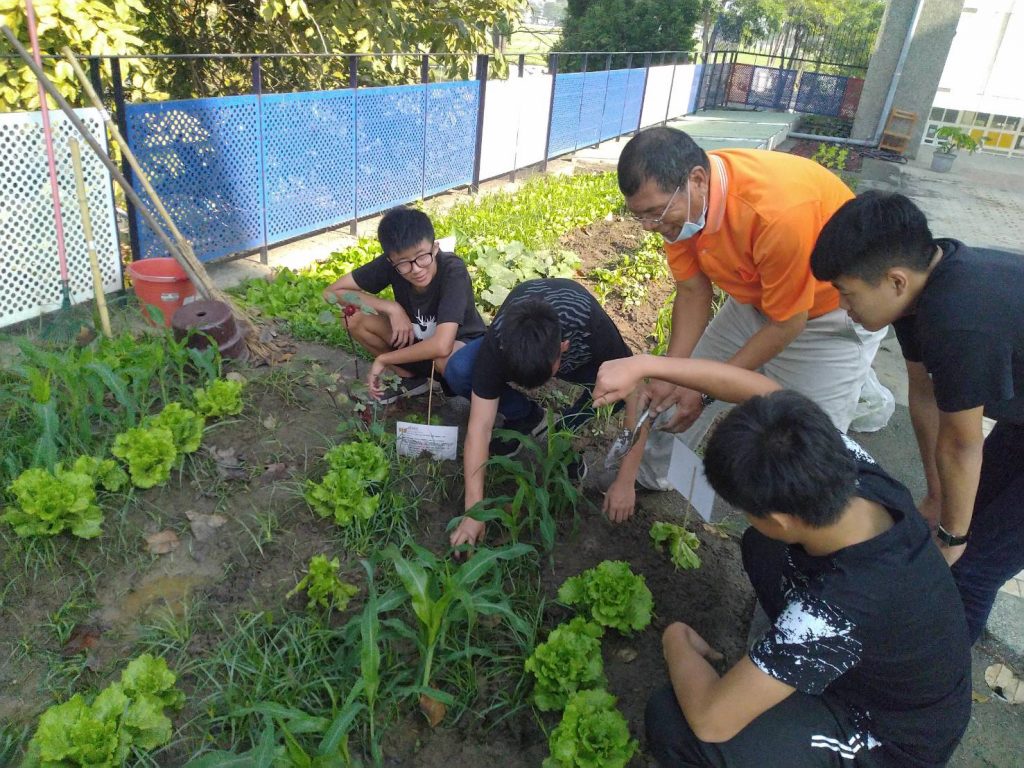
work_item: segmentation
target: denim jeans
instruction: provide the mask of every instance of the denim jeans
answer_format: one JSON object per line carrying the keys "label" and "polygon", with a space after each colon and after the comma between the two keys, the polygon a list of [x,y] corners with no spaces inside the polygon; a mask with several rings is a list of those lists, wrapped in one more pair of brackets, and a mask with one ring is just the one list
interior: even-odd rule
{"label": "denim jeans", "polygon": [[[561,380],[581,385],[584,389],[573,405],[560,415],[559,427],[574,431],[595,415],[591,400],[598,367],[596,363],[590,363],[576,370],[556,376]],[[455,395],[471,398],[473,373],[483,336],[467,343],[450,357],[444,372],[444,380]],[[499,398],[498,411],[508,422],[520,421],[528,417],[536,406],[533,400],[507,385]]]}
{"label": "denim jeans", "polygon": [[982,469],[967,544],[963,555],[951,569],[963,600],[971,643],[975,642],[983,632],[1000,587],[1024,568],[1024,425],[999,422],[984,442]]}

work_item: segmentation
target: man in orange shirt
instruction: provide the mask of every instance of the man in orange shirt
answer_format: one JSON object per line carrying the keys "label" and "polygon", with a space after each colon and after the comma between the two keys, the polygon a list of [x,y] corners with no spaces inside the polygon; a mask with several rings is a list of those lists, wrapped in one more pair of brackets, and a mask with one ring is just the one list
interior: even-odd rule
{"label": "man in orange shirt", "polygon": [[[706,153],[684,132],[659,126],[639,133],[625,146],[618,162],[618,182],[629,209],[646,230],[661,233],[677,289],[667,356],[716,359],[766,374],[784,387],[802,392],[823,408],[841,432],[848,429],[884,330],[872,334],[853,322],[839,306],[838,292],[828,283],[815,280],[810,270],[810,255],[823,225],[854,194],[837,176],[810,160],[782,153],[730,148]],[[674,433],[686,431],[705,415],[683,440],[693,446],[700,440],[712,415],[711,400],[695,390],[655,381],[648,388],[653,414],[661,415],[643,450],[639,445],[623,460],[623,469],[607,491],[604,510],[614,522],[630,517],[635,502],[634,479],[647,488],[664,489]],[[714,283],[728,298],[709,325]]]}

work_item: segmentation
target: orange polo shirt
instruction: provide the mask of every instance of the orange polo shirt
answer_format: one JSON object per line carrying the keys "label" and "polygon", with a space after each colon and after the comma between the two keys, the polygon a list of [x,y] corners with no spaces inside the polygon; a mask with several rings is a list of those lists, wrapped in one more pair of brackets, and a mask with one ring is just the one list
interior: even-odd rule
{"label": "orange polo shirt", "polygon": [[772,320],[782,322],[805,310],[812,319],[839,308],[839,293],[828,283],[815,280],[810,268],[810,256],[822,227],[840,206],[853,197],[853,193],[836,175],[811,160],[780,152],[744,149],[727,149],[708,152],[711,168],[710,194],[705,229],[688,240],[664,246],[675,281],[684,281],[701,272],[739,303],[754,305]]}

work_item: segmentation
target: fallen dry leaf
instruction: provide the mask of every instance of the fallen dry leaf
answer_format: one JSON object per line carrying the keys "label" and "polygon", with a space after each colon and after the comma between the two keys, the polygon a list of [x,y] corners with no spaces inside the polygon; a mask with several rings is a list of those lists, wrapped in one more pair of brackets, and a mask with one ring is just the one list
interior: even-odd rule
{"label": "fallen dry leaf", "polygon": [[174,531],[168,529],[144,537],[147,544],[147,549],[151,554],[160,555],[167,554],[177,549],[180,545],[180,541],[177,535]]}
{"label": "fallen dry leaf", "polygon": [[74,629],[61,651],[62,656],[67,657],[75,655],[79,653],[88,651],[96,646],[102,634],[98,627],[86,625],[78,625]]}
{"label": "fallen dry leaf", "polygon": [[246,383],[246,378],[236,371],[233,371],[226,374],[225,379],[233,381],[237,381],[242,383]]}
{"label": "fallen dry leaf", "polygon": [[638,651],[631,647],[625,647],[620,649],[619,649],[616,655],[619,659],[626,663],[632,663],[638,656]]}
{"label": "fallen dry leaf", "polygon": [[195,539],[200,542],[204,542],[215,536],[216,529],[224,525],[227,521],[225,517],[218,515],[209,515],[196,512],[192,510],[188,510],[185,514],[190,522],[190,528]]}
{"label": "fallen dry leaf", "polygon": [[259,480],[261,484],[269,484],[277,481],[286,479],[291,475],[292,469],[289,465],[283,462],[278,462],[267,465]]}
{"label": "fallen dry leaf", "polygon": [[989,701],[990,697],[979,693],[975,691],[972,691],[972,702],[979,703],[985,703]]}
{"label": "fallen dry leaf", "polygon": [[702,523],[703,529],[710,534],[722,539],[729,539],[729,535],[716,525],[706,523]]}
{"label": "fallen dry leaf", "polygon": [[272,414],[263,419],[262,424],[266,429],[271,430],[275,429],[278,425],[278,421],[276,417]]}
{"label": "fallen dry leaf", "polygon": [[430,696],[426,694],[420,694],[419,703],[421,711],[427,719],[429,725],[433,728],[440,724],[443,720],[446,714],[446,705]]}
{"label": "fallen dry leaf", "polygon": [[247,474],[243,460],[238,454],[236,448],[232,447],[219,448],[215,447],[208,447],[207,452],[213,459],[216,465],[218,473],[225,480],[247,480]]}
{"label": "fallen dry leaf", "polygon": [[1011,704],[1024,703],[1024,685],[1020,679],[1009,666],[1001,663],[994,663],[985,670],[985,681],[997,696]]}

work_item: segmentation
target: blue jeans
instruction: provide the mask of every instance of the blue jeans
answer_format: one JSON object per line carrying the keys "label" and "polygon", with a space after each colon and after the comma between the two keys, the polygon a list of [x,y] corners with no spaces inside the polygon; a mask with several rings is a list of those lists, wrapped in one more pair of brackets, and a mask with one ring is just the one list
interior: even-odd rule
{"label": "blue jeans", "polygon": [[951,569],[963,600],[971,643],[975,642],[983,632],[1000,587],[1024,568],[1024,426],[999,422],[984,442],[982,469],[969,533],[970,537],[963,555]]}
{"label": "blue jeans", "polygon": [[[556,377],[569,382],[582,385],[585,389],[576,402],[560,416],[560,427],[569,430],[575,430],[595,415],[591,402],[593,385],[596,379],[597,365],[592,363],[579,369]],[[444,371],[444,380],[455,395],[471,398],[473,372],[483,337],[479,337],[467,343],[450,357]],[[513,388],[506,386],[499,398],[498,411],[505,418],[506,423],[520,421],[529,417],[537,406],[532,400]]]}

